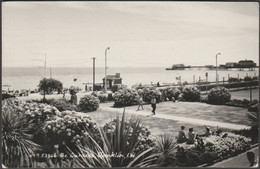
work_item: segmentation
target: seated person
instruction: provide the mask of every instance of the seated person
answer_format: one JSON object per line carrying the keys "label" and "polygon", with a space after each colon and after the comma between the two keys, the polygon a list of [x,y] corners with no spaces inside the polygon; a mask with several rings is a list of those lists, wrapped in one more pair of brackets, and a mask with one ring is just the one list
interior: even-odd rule
{"label": "seated person", "polygon": [[195,142],[195,136],[196,136],[194,132],[193,133],[193,128],[189,128],[188,137],[187,144],[194,144]]}
{"label": "seated person", "polygon": [[187,140],[186,136],[184,132],[185,127],[183,126],[181,126],[181,130],[180,130],[178,135],[177,138],[177,143],[183,143]]}
{"label": "seated person", "polygon": [[212,135],[212,133],[209,127],[206,127],[206,129],[205,136],[208,137],[208,136]]}

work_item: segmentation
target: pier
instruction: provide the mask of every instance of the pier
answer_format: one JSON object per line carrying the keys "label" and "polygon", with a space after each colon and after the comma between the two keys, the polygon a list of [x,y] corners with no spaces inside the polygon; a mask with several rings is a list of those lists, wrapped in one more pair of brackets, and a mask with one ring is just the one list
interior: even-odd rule
{"label": "pier", "polygon": [[249,69],[251,71],[255,69],[255,68],[259,68],[259,66],[226,66],[226,65],[215,67],[217,66],[209,66],[205,65],[207,66],[179,66],[170,68],[166,68],[166,70],[184,70],[186,69],[203,68],[211,70],[215,70],[216,68],[220,70],[237,69],[238,69],[242,71],[246,69]]}

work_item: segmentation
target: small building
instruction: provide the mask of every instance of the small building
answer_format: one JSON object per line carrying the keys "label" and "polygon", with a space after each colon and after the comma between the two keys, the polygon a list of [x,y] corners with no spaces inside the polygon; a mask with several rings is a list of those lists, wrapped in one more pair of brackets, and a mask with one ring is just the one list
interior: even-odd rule
{"label": "small building", "polygon": [[251,68],[256,66],[256,62],[255,64],[252,60],[248,60],[246,59],[244,60],[240,60],[238,63],[238,67],[247,68]]}
{"label": "small building", "polygon": [[172,67],[173,70],[184,70],[184,66],[185,68],[184,64],[174,64]]}
{"label": "small building", "polygon": [[[107,77],[107,89],[111,89],[114,84],[122,84],[122,78],[120,77],[120,73],[116,73],[115,75],[107,75],[106,79]],[[103,78],[103,86],[105,86],[105,78]]]}
{"label": "small building", "polygon": [[101,83],[96,83],[94,87],[94,91],[101,91],[102,87],[103,84]]}

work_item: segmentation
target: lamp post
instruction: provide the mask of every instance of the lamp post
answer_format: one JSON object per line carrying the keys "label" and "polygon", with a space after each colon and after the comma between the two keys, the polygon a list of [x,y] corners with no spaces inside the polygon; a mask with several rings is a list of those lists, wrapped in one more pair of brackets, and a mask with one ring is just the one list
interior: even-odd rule
{"label": "lamp post", "polygon": [[219,53],[217,53],[216,56],[216,84],[218,84],[218,80],[217,67],[217,56],[221,54]]}
{"label": "lamp post", "polygon": [[107,89],[107,50],[111,49],[108,47],[107,47],[105,51],[105,88],[104,92],[106,93]]}

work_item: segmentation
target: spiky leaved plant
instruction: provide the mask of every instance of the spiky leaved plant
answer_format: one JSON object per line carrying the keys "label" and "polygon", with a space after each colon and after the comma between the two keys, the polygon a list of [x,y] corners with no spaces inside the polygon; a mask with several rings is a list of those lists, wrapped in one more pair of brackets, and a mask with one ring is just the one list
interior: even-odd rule
{"label": "spiky leaved plant", "polygon": [[[140,119],[130,119],[129,124],[125,131],[125,111],[120,122],[119,116],[117,116],[116,123],[116,128],[114,133],[112,133],[110,139],[107,136],[107,135],[101,127],[100,132],[103,146],[97,144],[95,140],[91,136],[86,133],[91,140],[93,141],[94,145],[92,144],[86,146],[78,145],[79,149],[78,155],[74,159],[74,164],[79,167],[121,167],[148,166],[152,163],[147,162],[148,158],[142,159],[147,153],[151,152],[153,148],[150,148],[132,156],[130,155],[133,153],[139,142],[138,138],[141,131]],[[131,125],[133,128],[132,135],[129,135]],[[146,161],[144,164],[144,159]]]}
{"label": "spiky leaved plant", "polygon": [[155,150],[158,154],[158,157],[156,162],[158,167],[173,165],[176,161],[175,158],[175,154],[177,146],[177,144],[174,137],[172,135],[164,134],[157,137],[156,142]]}
{"label": "spiky leaved plant", "polygon": [[3,164],[7,167],[27,167],[32,166],[32,156],[34,156],[34,152],[39,146],[32,141],[31,142],[33,135],[29,134],[33,127],[33,123],[27,120],[27,119],[23,114],[19,114],[15,108],[6,106],[3,106],[2,109],[2,156]]}

